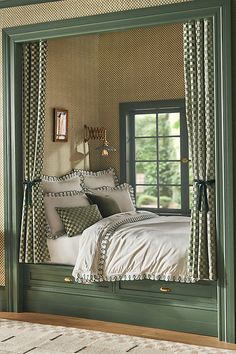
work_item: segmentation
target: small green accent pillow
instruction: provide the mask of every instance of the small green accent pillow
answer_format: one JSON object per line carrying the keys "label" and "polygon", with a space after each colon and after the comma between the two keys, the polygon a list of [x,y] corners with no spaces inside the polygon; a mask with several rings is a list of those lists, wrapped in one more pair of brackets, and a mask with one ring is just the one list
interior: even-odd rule
{"label": "small green accent pillow", "polygon": [[101,215],[97,206],[98,205],[91,205],[83,207],[61,208],[56,208],[57,211],[64,225],[66,232],[69,237],[75,236],[81,234],[85,229],[94,224],[98,221],[102,219],[102,215]]}
{"label": "small green accent pillow", "polygon": [[108,196],[100,196],[92,194],[86,193],[86,195],[89,201],[92,203],[97,205],[101,214],[103,218],[119,213],[121,213],[121,210],[116,201],[112,198]]}

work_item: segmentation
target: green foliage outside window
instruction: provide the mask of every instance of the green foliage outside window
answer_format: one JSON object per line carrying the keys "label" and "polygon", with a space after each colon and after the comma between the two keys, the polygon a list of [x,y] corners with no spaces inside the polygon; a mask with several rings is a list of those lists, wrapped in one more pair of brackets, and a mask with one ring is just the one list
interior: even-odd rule
{"label": "green foliage outside window", "polygon": [[151,136],[154,137],[158,135],[165,136],[179,135],[180,125],[180,119],[169,119],[168,113],[161,114],[161,119],[158,119],[158,131],[156,125],[156,116],[152,114],[148,114],[137,119],[135,119],[135,136],[150,136],[150,138],[140,138],[136,139],[136,160],[149,160],[150,162],[136,162],[136,174],[144,174],[144,184],[153,184],[153,186],[145,186],[145,192],[139,195],[137,201],[138,206],[148,204],[155,201],[157,197],[157,170],[159,175],[159,181],[164,181],[161,183],[168,185],[162,185],[161,190],[160,203],[161,207],[167,208],[173,199],[180,205],[180,197],[179,188],[171,187],[167,186],[171,184],[180,184],[180,163],[178,162],[173,163],[169,162],[151,162],[158,159],[170,161],[170,157],[177,156],[176,160],[179,160],[179,151],[180,147],[175,142],[180,138],[158,138],[158,144],[156,144],[156,139],[152,139]]}

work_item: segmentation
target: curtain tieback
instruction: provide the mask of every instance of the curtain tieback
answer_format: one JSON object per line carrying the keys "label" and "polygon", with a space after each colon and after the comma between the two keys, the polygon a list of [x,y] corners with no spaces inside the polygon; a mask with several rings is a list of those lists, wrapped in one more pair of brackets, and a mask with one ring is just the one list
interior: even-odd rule
{"label": "curtain tieback", "polygon": [[204,180],[196,179],[193,181],[195,182],[198,189],[198,210],[201,211],[202,211],[202,202],[204,198],[205,212],[208,213],[209,209],[208,199],[207,192],[207,187],[215,184],[215,180],[214,179],[205,181]]}
{"label": "curtain tieback", "polygon": [[32,190],[35,185],[39,183],[41,183],[41,179],[35,179],[31,181],[29,180],[25,180],[23,183],[24,187],[25,185],[26,195],[26,205],[32,206]]}

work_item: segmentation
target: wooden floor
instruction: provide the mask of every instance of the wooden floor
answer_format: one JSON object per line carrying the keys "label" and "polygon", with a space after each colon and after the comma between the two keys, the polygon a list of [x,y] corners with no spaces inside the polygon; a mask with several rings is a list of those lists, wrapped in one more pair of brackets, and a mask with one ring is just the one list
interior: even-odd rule
{"label": "wooden floor", "polygon": [[216,338],[212,337],[184,333],[158,329],[117,323],[106,322],[79,318],[46,314],[30,313],[18,313],[0,312],[0,318],[35,323],[63,326],[108,332],[118,334],[123,334],[148,338],[178,342],[195,345],[209,346],[211,347],[236,350],[236,344],[227,344],[223,342],[219,342]]}

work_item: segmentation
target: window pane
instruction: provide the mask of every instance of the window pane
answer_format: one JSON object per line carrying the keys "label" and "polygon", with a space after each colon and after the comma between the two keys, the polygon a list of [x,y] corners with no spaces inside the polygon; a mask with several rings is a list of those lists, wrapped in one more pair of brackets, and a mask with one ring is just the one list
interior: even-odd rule
{"label": "window pane", "polygon": [[156,139],[150,138],[136,138],[135,141],[135,159],[138,160],[156,160],[157,158],[157,152]]}
{"label": "window pane", "polygon": [[159,166],[159,183],[162,184],[179,184],[181,183],[180,164],[181,163],[175,162],[160,162],[158,166]]}
{"label": "window pane", "polygon": [[181,187],[179,186],[160,186],[160,208],[177,209],[181,209]]}
{"label": "window pane", "polygon": [[136,114],[135,117],[135,135],[136,137],[145,136],[156,136],[156,115],[154,114]]}
{"label": "window pane", "polygon": [[155,186],[136,186],[136,204],[138,208],[157,208],[157,187]]}
{"label": "window pane", "polygon": [[176,137],[178,138],[159,138],[158,141],[159,156],[159,160],[180,160],[180,138]]}
{"label": "window pane", "polygon": [[158,114],[158,135],[168,136],[175,135],[180,135],[180,113],[160,113],[162,114]]}
{"label": "window pane", "polygon": [[150,162],[137,162],[136,165],[136,184],[157,184],[157,167],[156,163]]}

